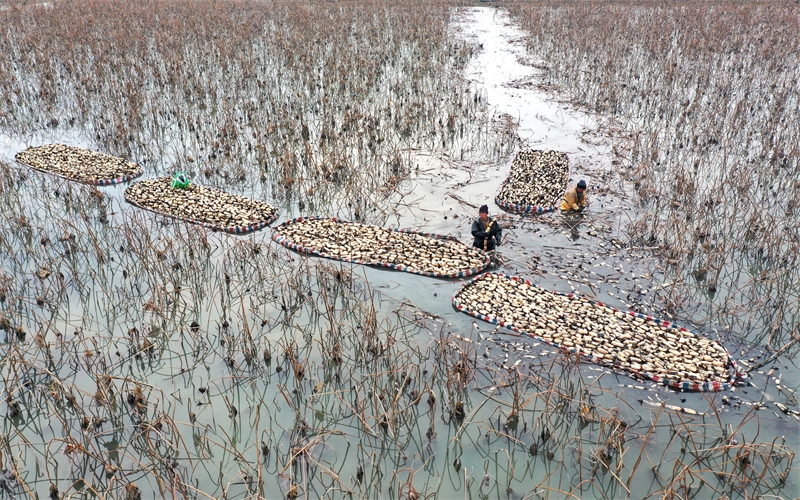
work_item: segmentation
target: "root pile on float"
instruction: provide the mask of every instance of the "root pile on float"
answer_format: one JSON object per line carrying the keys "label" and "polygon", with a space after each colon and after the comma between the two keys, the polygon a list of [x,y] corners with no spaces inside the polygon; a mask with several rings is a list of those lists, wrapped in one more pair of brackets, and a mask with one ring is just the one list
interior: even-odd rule
{"label": "root pile on float", "polygon": [[222,191],[217,189],[191,184],[187,188],[179,189],[171,187],[172,178],[162,177],[142,181],[134,184],[126,189],[124,194],[126,201],[139,207],[167,216],[199,224],[218,230],[234,233],[245,233],[265,227],[274,221],[278,215],[277,209],[267,203]]}
{"label": "root pile on float", "polygon": [[37,147],[30,148],[15,155],[17,161],[34,169],[86,184],[101,185],[114,184],[128,181],[141,175],[143,171],[139,165],[122,158],[78,147],[59,144],[50,144]]}
{"label": "root pile on float", "polygon": [[476,274],[490,264],[490,258],[485,252],[468,246],[451,237],[368,225],[327,218],[300,218],[285,223],[273,229],[273,239],[292,249],[333,259],[370,265],[382,266],[422,275],[445,277],[462,277]]}
{"label": "root pile on float", "polygon": [[518,153],[512,164],[510,174],[500,187],[495,200],[498,205],[509,210],[521,212],[546,212],[554,210],[563,195],[569,175],[568,157],[565,153],[556,151],[526,150]]}
{"label": "root pile on float", "polygon": [[577,353],[597,363],[604,364],[677,388],[710,391],[727,389],[737,375],[736,364],[724,347],[717,342],[694,334],[676,325],[636,313],[619,311],[597,302],[570,294],[561,294],[548,291],[525,280],[500,274],[487,273],[464,285],[453,297],[453,304],[457,309],[482,319],[540,339],[548,343]]}

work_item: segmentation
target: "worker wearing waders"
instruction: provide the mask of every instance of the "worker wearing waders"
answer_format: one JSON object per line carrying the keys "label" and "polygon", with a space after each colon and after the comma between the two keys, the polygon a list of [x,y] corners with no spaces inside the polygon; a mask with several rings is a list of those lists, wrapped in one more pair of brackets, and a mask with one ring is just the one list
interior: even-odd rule
{"label": "worker wearing waders", "polygon": [[488,205],[482,205],[479,210],[479,217],[475,219],[472,225],[471,232],[474,238],[473,247],[487,251],[492,251],[501,244],[502,230],[497,222],[488,217]]}
{"label": "worker wearing waders", "polygon": [[565,194],[560,206],[561,212],[581,212],[586,208],[587,202],[587,198],[585,192],[586,188],[586,184],[585,180],[580,180],[575,188],[568,190]]}

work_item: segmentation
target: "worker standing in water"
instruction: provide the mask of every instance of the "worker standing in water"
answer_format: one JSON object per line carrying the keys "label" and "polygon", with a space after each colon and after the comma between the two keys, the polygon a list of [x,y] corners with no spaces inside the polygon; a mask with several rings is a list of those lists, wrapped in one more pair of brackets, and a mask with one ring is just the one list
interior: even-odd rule
{"label": "worker standing in water", "polygon": [[587,197],[585,193],[587,186],[585,180],[581,179],[577,184],[576,187],[565,192],[564,197],[561,203],[560,208],[563,213],[581,212],[586,208],[587,202]]}
{"label": "worker standing in water", "polygon": [[479,210],[479,217],[473,221],[471,232],[474,238],[473,247],[486,251],[492,251],[501,244],[502,230],[497,222],[488,217],[488,205],[482,205]]}

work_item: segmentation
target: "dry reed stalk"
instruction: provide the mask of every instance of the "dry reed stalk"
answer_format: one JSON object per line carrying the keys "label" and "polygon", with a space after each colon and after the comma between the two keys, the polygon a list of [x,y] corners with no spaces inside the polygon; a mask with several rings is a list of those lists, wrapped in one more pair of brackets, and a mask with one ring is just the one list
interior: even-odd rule
{"label": "dry reed stalk", "polygon": [[[777,41],[796,26],[796,18],[782,6],[765,3],[752,10],[726,4],[725,15],[719,16],[716,7],[678,4],[626,6],[570,6],[560,10],[546,4],[516,4],[510,9],[522,25],[547,27],[530,31],[529,47],[547,61],[543,77],[588,107],[610,115],[623,136],[615,146],[620,163],[646,209],[646,218],[629,227],[631,242],[649,242],[660,249],[670,267],[672,281],[682,285],[671,289],[667,297],[675,305],[686,304],[686,297],[708,292],[715,299],[714,317],[732,326],[731,332],[753,343],[783,344],[797,319],[786,309],[797,289],[797,280],[787,279],[779,291],[771,286],[769,309],[746,306],[754,300],[763,302],[765,287],[756,279],[742,280],[754,263],[768,274],[780,261],[789,266],[796,262],[797,235],[784,229],[794,220],[799,187],[788,174],[797,160],[797,145],[790,138],[797,125],[786,120],[799,99],[785,62],[795,58]],[[705,278],[693,287],[689,273],[700,270]],[[743,318],[742,309],[758,311],[760,318]],[[718,186],[730,186],[729,196],[721,196]],[[626,50],[631,40],[637,40],[637,51]],[[756,40],[747,33],[765,33]]]}
{"label": "dry reed stalk", "polygon": [[[510,362],[443,333],[429,346],[412,322],[394,316],[374,287],[345,267],[298,260],[250,237],[232,241],[211,232],[130,212],[115,199],[1,164],[0,183],[3,319],[22,329],[1,359],[7,389],[31,416],[31,424],[2,440],[3,457],[15,457],[15,468],[38,461],[39,446],[47,441],[45,468],[49,480],[74,459],[91,471],[121,464],[111,479],[99,474],[91,488],[98,496],[119,497],[129,483],[149,493],[233,497],[243,483],[248,495],[261,493],[262,481],[296,459],[289,485],[309,496],[329,485],[367,499],[384,493],[388,482],[397,494],[430,495],[424,474],[437,478],[436,492],[448,493],[433,457],[452,450],[463,460],[456,481],[466,496],[476,485],[467,471],[466,443],[476,443],[476,456],[491,457],[507,494],[524,489],[517,452],[543,449],[527,458],[542,495],[579,497],[586,490],[610,498],[637,485],[633,479],[650,437],[678,431],[655,450],[676,474],[647,490],[650,495],[687,493],[692,482],[714,472],[737,481],[729,490],[766,495],[792,470],[792,456],[785,448],[758,443],[739,447],[720,437],[730,416],[702,426],[682,413],[665,425],[663,418],[621,426],[621,413],[632,411],[605,371],[589,384],[576,360],[560,356],[509,370]],[[11,100],[0,103],[0,127],[26,133],[46,127],[86,126],[99,147],[142,160],[150,173],[188,169],[202,182],[281,202],[292,212],[325,211],[376,223],[387,217],[408,176],[415,147],[432,147],[469,160],[500,156],[513,146],[502,130],[499,139],[482,110],[486,100],[456,78],[440,78],[461,70],[474,49],[446,37],[447,10],[438,4],[300,6],[280,3],[265,11],[261,4],[155,3],[144,6],[95,1],[58,3],[52,11],[0,11],[9,36],[0,43],[0,79]],[[653,118],[622,152],[635,167],[628,175],[650,208],[644,222],[630,224],[629,239],[656,249],[677,263],[675,284],[667,293],[678,313],[695,304],[691,271],[705,269],[705,289],[738,280],[739,288],[715,302],[717,316],[735,311],[743,333],[768,323],[771,327],[761,340],[785,346],[795,284],[776,264],[794,265],[796,245],[774,206],[759,213],[756,187],[785,176],[781,151],[771,151],[778,173],[750,173],[750,163],[720,154],[711,138],[730,146],[740,139],[758,140],[754,125],[738,136],[734,129],[751,111],[741,99],[721,131],[682,116],[653,95],[647,103],[624,101],[636,92],[607,80],[572,82],[590,87],[587,97],[620,113],[641,108],[654,117],[664,110],[666,125]],[[703,172],[716,164],[728,169],[713,182],[737,186],[746,209],[739,214],[703,183]],[[615,44],[605,55],[630,65],[591,66],[590,74],[650,75]],[[558,16],[540,32],[552,53],[569,56],[553,32],[568,42],[571,26]],[[587,485],[591,456],[602,458],[607,442],[616,446],[610,477]],[[330,450],[358,438],[358,465],[328,462]],[[302,376],[251,366],[255,351],[270,350],[275,365],[302,367]],[[182,424],[191,413],[180,398],[195,391],[195,376],[202,381],[197,425]],[[195,486],[192,479],[211,476],[207,465],[212,455],[234,456],[211,481]],[[781,140],[793,132],[760,108],[761,122]],[[750,229],[749,242],[769,241],[771,248],[746,249],[735,236],[740,226]],[[448,439],[436,441],[437,395],[444,411]],[[665,147],[682,118],[684,154]],[[765,270],[742,279],[736,267],[741,257]],[[112,428],[82,429],[83,420],[107,419]],[[276,453],[275,468],[264,462],[260,440]],[[754,418],[749,413],[731,434],[744,436]],[[618,444],[628,432],[648,436],[639,444]],[[700,208],[692,220],[670,201]],[[743,297],[753,298],[752,319],[742,317]],[[606,39],[588,29],[589,47],[601,46]],[[627,482],[618,472],[639,453]],[[647,43],[659,42],[650,25],[641,33]],[[597,14],[581,6],[568,6],[581,18]],[[52,441],[43,419],[65,437]],[[575,446],[578,463],[568,463],[567,446]],[[739,455],[754,462],[738,474]],[[130,443],[100,448],[102,438]],[[700,115],[702,101],[680,111]],[[775,107],[778,111],[795,97],[788,92]],[[667,67],[672,81],[690,77]],[[407,482],[385,471],[409,471]],[[216,417],[232,411],[238,405],[235,421]],[[675,185],[652,182],[674,174]],[[51,275],[27,280],[45,266]],[[239,84],[223,88],[223,73]],[[173,461],[189,459],[186,474]],[[703,81],[716,90],[731,83]],[[270,430],[259,435],[262,414]],[[358,489],[345,483],[349,474],[357,479]],[[567,69],[571,58],[552,57]],[[407,469],[406,459],[425,458]],[[61,124],[50,125],[57,108]],[[566,478],[578,470],[578,485]],[[782,467],[767,466],[776,455]],[[688,460],[675,450],[686,446]],[[195,449],[184,439],[191,431]]]}

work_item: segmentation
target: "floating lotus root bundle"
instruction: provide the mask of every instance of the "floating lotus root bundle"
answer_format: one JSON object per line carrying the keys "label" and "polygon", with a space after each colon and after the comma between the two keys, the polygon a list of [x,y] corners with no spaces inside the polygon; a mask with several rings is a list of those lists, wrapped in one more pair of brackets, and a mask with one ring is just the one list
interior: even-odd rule
{"label": "floating lotus root bundle", "polygon": [[518,153],[512,164],[508,178],[504,181],[497,193],[495,200],[498,206],[506,209],[524,213],[539,213],[553,211],[563,195],[569,175],[568,157],[565,153],[556,151],[526,150]]}
{"label": "floating lotus root bundle", "polygon": [[486,273],[463,285],[453,297],[453,304],[458,310],[487,321],[536,338],[550,344],[579,354],[596,363],[611,366],[642,378],[646,378],[675,388],[698,391],[716,391],[728,389],[734,380],[741,376],[732,357],[718,342],[697,335],[672,323],[658,320],[638,313],[618,311],[601,303],[574,295],[551,292],[522,279],[501,274]]}
{"label": "floating lotus root bundle", "polygon": [[490,264],[490,257],[485,252],[468,246],[451,237],[342,221],[332,218],[298,218],[280,225],[273,229],[273,239],[293,250],[342,261],[386,267],[421,275],[441,277],[466,277],[477,273]]}
{"label": "floating lotus root bundle", "polygon": [[140,176],[143,171],[139,165],[122,158],[78,147],[59,144],[51,144],[30,148],[15,155],[17,161],[34,169],[59,176],[69,180],[94,185],[109,185],[125,182]]}
{"label": "floating lotus root bundle", "polygon": [[126,201],[141,208],[163,215],[202,225],[217,230],[238,234],[246,233],[260,229],[274,222],[278,215],[277,209],[267,203],[222,191],[218,189],[191,184],[181,190],[171,187],[173,179],[168,177],[160,177],[135,183],[127,188],[124,193]]}

